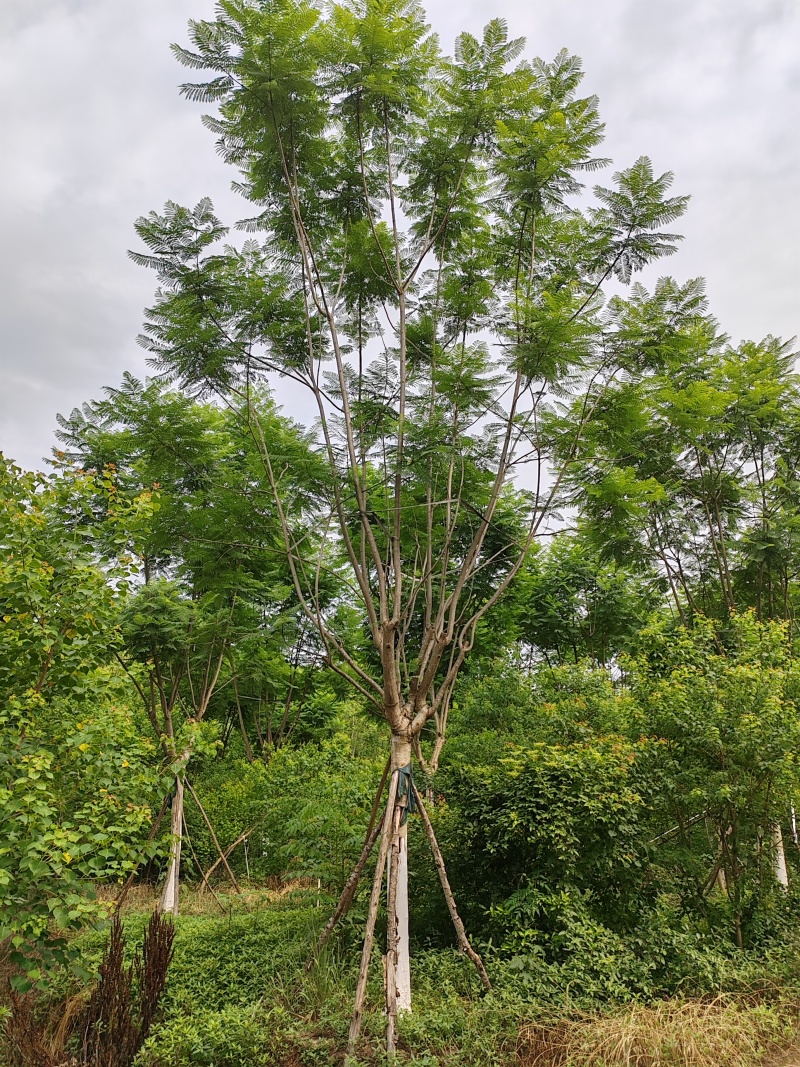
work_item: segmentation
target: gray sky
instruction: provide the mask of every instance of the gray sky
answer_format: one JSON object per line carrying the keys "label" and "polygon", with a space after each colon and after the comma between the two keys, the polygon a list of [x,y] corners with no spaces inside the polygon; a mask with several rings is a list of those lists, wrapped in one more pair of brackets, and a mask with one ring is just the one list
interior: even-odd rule
{"label": "gray sky", "polygon": [[[173,61],[168,44],[185,40],[186,20],[212,16],[214,0],[0,0],[0,241],[0,449],[27,467],[40,467],[53,442],[55,415],[99,395],[102,385],[118,383],[124,369],[145,374],[144,354],[135,343],[144,307],[152,298],[155,276],[131,264],[124,253],[136,243],[132,220],[171,199],[190,204],[209,194],[226,223],[249,213],[246,204],[228,190],[233,174],[215,155],[212,136],[200,124],[201,107],[180,99],[177,86],[188,74]],[[800,333],[800,0],[492,0],[431,0],[428,16],[448,52],[459,30],[478,31],[489,18],[502,14],[514,36],[526,35],[529,54],[551,58],[563,46],[584,58],[585,90],[598,93],[608,135],[603,153],[625,167],[641,154],[650,155],[657,171],[674,170],[676,192],[693,194],[689,213],[679,227],[687,238],[680,252],[642,280],[651,285],[656,273],[707,277],[712,309],[734,340]],[[287,410],[302,416],[293,398]]]}

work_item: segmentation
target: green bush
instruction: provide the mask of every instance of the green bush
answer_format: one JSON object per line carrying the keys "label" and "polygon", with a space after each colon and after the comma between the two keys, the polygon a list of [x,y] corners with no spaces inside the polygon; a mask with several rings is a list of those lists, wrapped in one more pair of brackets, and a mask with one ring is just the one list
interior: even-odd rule
{"label": "green bush", "polygon": [[204,1065],[211,1067],[268,1067],[279,1062],[276,1058],[276,1037],[280,1046],[280,1034],[269,1013],[261,1004],[246,1006],[228,1006],[215,1010],[203,1009],[192,1015],[174,1015],[151,1035],[137,1058],[137,1067],[184,1067]]}
{"label": "green bush", "polygon": [[[268,763],[241,760],[209,761],[196,780],[196,788],[223,848],[234,841],[246,828],[257,824],[248,841],[248,862],[252,877],[307,877],[336,888],[342,885],[359,855],[374,796],[384,765],[385,755],[354,759],[349,735],[339,731],[323,742],[282,748],[273,753]],[[218,857],[205,824],[190,798],[187,802],[187,815],[192,843],[200,861],[207,868]],[[231,864],[238,875],[245,872],[244,850],[241,845],[231,856]]]}

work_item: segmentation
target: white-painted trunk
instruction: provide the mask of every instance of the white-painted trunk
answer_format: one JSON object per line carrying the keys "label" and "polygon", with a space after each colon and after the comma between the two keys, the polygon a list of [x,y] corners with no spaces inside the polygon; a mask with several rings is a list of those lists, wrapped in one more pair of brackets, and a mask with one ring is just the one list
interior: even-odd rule
{"label": "white-painted trunk", "polygon": [[400,829],[399,836],[398,875],[397,888],[397,964],[396,981],[398,1013],[411,1011],[411,987],[409,937],[408,857],[408,823]]}
{"label": "white-painted trunk", "polygon": [[771,832],[773,852],[773,869],[776,880],[784,889],[788,889],[789,883],[781,826],[777,823],[773,825]]}
{"label": "white-painted trunk", "polygon": [[175,790],[171,810],[171,831],[172,839],[170,849],[170,856],[166,878],[159,904],[159,911],[177,916],[179,911],[179,884],[183,821],[184,797],[184,786],[179,776],[176,780]]}
{"label": "white-painted trunk", "polygon": [[[397,962],[395,978],[398,1012],[407,1012],[411,1010],[411,985],[409,939],[408,853],[407,845],[408,823],[399,830],[399,851],[396,908],[397,912]],[[398,738],[392,737],[391,766],[392,771],[406,767],[411,762],[411,743]]]}

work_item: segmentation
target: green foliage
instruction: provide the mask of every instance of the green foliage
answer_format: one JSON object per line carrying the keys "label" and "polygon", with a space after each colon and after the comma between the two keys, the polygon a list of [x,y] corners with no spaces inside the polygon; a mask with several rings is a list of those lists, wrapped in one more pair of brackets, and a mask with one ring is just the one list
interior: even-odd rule
{"label": "green foliage", "polygon": [[172,1017],[167,1025],[160,1027],[145,1045],[137,1060],[140,1067],[182,1067],[189,1064],[213,1067],[268,1067],[276,1063],[275,1053],[279,1050],[284,1037],[276,1029],[269,1010],[260,1005],[244,1006],[228,1006],[218,1010],[202,1010],[187,1017]]}
{"label": "green foliage", "polygon": [[0,486],[0,612],[4,622],[0,636],[0,939],[11,939],[11,963],[23,972],[12,979],[19,988],[44,978],[53,960],[65,958],[65,933],[105,913],[93,900],[93,882],[121,878],[139,865],[157,783],[153,746],[143,739],[131,706],[131,695],[118,669],[109,662],[120,638],[115,625],[118,598],[124,593],[124,573],[106,574],[97,567],[84,545],[85,530],[73,525],[73,517],[87,514],[93,494],[101,489],[113,498],[115,486],[110,476],[100,485],[85,477],[27,475],[3,461]]}
{"label": "green foliage", "polygon": [[678,868],[682,894],[697,909],[713,908],[713,901],[707,902],[717,869],[724,873],[725,892],[739,944],[747,937],[747,926],[763,899],[776,891],[772,874],[773,848],[769,830],[784,819],[799,785],[800,720],[797,709],[798,681],[796,666],[790,658],[786,624],[759,623],[753,613],[732,617],[722,635],[711,621],[697,618],[691,630],[654,627],[642,636],[644,651],[635,669],[634,692],[641,710],[642,728],[660,740],[653,800],[664,822],[678,826],[664,837],[665,862]]}
{"label": "green foliage", "polygon": [[[274,753],[268,763],[239,761],[211,762],[197,778],[197,789],[223,846],[233,841],[250,826],[254,828],[248,839],[249,866],[253,877],[277,876],[320,879],[326,887],[341,888],[361,850],[374,796],[385,761],[376,744],[371,752],[359,752],[356,760],[349,735],[339,732],[319,744],[283,747]],[[216,852],[198,813],[191,806],[187,811],[191,838],[199,857],[206,867],[216,859]],[[236,870],[245,871],[242,847],[233,860]]]}
{"label": "green foliage", "polygon": [[562,534],[554,538],[547,550],[532,557],[521,574],[512,596],[517,607],[517,637],[537,656],[544,656],[549,663],[577,662],[585,658],[599,665],[607,665],[623,651],[630,649],[638,632],[659,601],[656,583],[616,565],[603,562],[595,548],[587,538]]}
{"label": "green foliage", "polygon": [[[593,913],[611,922],[624,923],[639,891],[644,857],[641,825],[646,815],[645,803],[638,790],[636,762],[641,746],[612,735],[577,740],[570,744],[540,742],[524,748],[512,745],[494,764],[447,769],[446,790],[452,823],[448,835],[449,859],[455,876],[479,896],[484,909],[491,909],[491,928],[510,950],[528,942],[548,941],[558,920],[558,893],[564,890],[591,895]],[[555,904],[556,916],[549,914]]]}

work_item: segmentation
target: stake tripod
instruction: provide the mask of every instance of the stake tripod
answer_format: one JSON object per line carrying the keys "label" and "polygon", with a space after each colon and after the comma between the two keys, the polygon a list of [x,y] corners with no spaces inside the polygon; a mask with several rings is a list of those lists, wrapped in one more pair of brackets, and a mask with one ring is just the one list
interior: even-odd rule
{"label": "stake tripod", "polygon": [[[475,965],[485,990],[492,988],[482,960],[469,941],[450,886],[443,857],[421,795],[410,780],[406,796],[399,793],[402,771],[396,769],[391,774],[387,801],[382,819],[369,827],[361,854],[346,883],[331,917],[319,938],[314,954],[307,964],[309,968],[339,922],[348,912],[356,893],[360,878],[376,844],[380,841],[368,912],[348,1041],[346,1064],[353,1061],[361,1029],[368,974],[384,875],[387,879],[387,951],[384,963],[384,973],[387,1053],[391,1056],[395,1054],[396,1028],[398,1009],[397,990],[398,934],[397,891],[402,829],[412,797],[417,811],[421,816],[450,915],[456,932],[459,949]],[[386,776],[383,776],[372,812],[377,812]]]}

